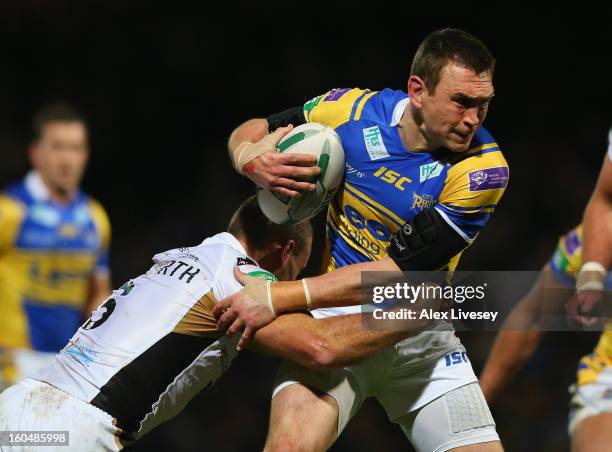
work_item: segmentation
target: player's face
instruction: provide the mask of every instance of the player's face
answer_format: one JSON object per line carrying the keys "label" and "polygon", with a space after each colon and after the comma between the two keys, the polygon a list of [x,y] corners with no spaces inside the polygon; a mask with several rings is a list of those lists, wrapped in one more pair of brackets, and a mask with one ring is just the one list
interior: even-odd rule
{"label": "player's face", "polygon": [[488,71],[478,74],[473,71],[450,61],[442,70],[440,80],[433,93],[425,89],[423,94],[421,111],[425,127],[424,131],[429,140],[454,152],[463,152],[468,150],[469,144],[486,116],[490,101],[493,96],[492,74]]}
{"label": "player's face", "polygon": [[52,121],[44,125],[40,140],[33,145],[31,154],[33,166],[41,175],[50,190],[57,192],[60,196],[67,196],[73,193],[78,189],[88,158],[87,132],[84,124],[76,121]]}

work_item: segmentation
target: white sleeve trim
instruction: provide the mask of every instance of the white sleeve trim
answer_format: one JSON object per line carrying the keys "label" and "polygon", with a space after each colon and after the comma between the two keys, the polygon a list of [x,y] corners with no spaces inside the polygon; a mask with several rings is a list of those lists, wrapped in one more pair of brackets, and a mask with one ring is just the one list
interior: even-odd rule
{"label": "white sleeve trim", "polygon": [[459,227],[455,225],[452,221],[443,211],[436,207],[433,208],[440,214],[447,224],[459,234],[467,243],[471,244],[473,241],[473,239],[470,239]]}
{"label": "white sleeve trim", "polygon": [[392,127],[394,127],[398,125],[404,112],[406,108],[406,107],[410,101],[408,97],[399,101],[394,108],[390,125]]}

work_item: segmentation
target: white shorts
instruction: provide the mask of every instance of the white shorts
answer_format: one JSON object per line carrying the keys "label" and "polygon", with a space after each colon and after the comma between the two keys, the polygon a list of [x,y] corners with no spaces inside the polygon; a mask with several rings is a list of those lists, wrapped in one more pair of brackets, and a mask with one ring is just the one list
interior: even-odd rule
{"label": "white shorts", "polygon": [[115,421],[110,415],[88,403],[77,398],[46,383],[31,379],[26,379],[0,393],[0,431],[13,431],[28,432],[41,431],[52,432],[67,431],[69,445],[65,445],[33,447],[29,446],[14,446],[0,445],[1,452],[21,452],[32,451],[59,452],[120,451],[124,447],[118,439],[123,433],[114,426]]}
{"label": "white shorts", "polygon": [[580,386],[573,385],[569,390],[573,395],[570,404],[570,409],[568,427],[569,436],[572,436],[580,422],[589,417],[605,413],[612,413],[612,384],[598,383],[591,383]]}
{"label": "white shorts", "polygon": [[[404,423],[405,417],[458,388],[477,382],[477,378],[466,355],[464,347],[460,344],[450,351],[441,356],[415,362],[414,353],[406,349],[411,343],[400,342],[393,347],[382,351],[363,361],[348,367],[326,371],[312,371],[290,361],[284,361],[279,370],[273,393],[273,397],[283,389],[293,384],[301,384],[312,387],[328,394],[337,401],[339,408],[338,431],[339,435],[367,397],[376,397],[383,407],[391,421]],[[487,412],[486,423],[477,427],[492,427],[487,433],[489,442],[498,439],[494,426],[488,407],[478,385],[474,385],[478,390],[477,401],[468,401],[483,413]],[[403,429],[415,447],[429,443],[409,430]],[[457,399],[454,404],[461,413],[465,400]],[[472,444],[486,441],[477,440],[467,444]],[[440,448],[446,441],[441,439]],[[431,450],[426,447],[418,450]]]}

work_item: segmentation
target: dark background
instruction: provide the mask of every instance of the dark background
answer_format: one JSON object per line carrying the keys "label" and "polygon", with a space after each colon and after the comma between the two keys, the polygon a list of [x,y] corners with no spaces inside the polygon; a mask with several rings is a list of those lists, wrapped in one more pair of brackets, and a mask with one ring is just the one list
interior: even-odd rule
{"label": "dark background", "polygon": [[[105,205],[113,224],[112,265],[114,286],[148,269],[152,254],[173,247],[196,244],[209,235],[221,231],[239,202],[254,191],[251,183],[233,173],[224,145],[232,129],[250,117],[266,115],[301,103],[334,87],[405,88],[412,57],[420,41],[433,29],[451,26],[466,29],[482,39],[497,58],[496,93],[486,124],[504,151],[511,168],[511,183],[492,221],[464,256],[460,269],[538,270],[552,254],[558,236],[578,223],[604,156],[610,117],[610,38],[605,9],[582,2],[568,10],[513,6],[506,9],[483,8],[475,3],[386,5],[380,1],[361,9],[354,5],[333,9],[313,5],[203,4],[198,8],[176,2],[154,7],[144,2],[103,1],[25,1],[0,3],[0,186],[21,177],[28,170],[27,151],[32,113],[46,101],[69,100],[86,114],[91,128],[92,157],[83,188]],[[197,397],[182,415],[145,437],[135,450],[236,451],[261,449],[265,437],[271,385],[277,362],[273,358],[244,353],[214,388]],[[536,356],[492,408],[507,450],[566,450],[567,386],[572,382],[578,357],[591,349],[597,336],[586,334],[549,334]],[[409,450],[408,442],[375,402],[368,401],[334,447],[334,451]],[[462,334],[476,370],[480,370],[493,336],[489,334]]]}

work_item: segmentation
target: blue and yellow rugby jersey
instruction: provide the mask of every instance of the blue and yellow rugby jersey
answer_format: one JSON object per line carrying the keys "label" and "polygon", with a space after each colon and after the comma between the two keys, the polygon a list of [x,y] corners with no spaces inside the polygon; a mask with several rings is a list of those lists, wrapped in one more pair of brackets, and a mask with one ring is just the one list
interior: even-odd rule
{"label": "blue and yellow rugby jersey", "polygon": [[20,183],[10,186],[0,197],[0,347],[17,347],[52,352],[60,350],[82,322],[82,311],[88,296],[89,279],[97,272],[108,272],[108,249],[110,238],[110,225],[107,215],[100,204],[80,192],[69,205],[58,205],[51,200],[39,175],[32,172]]}
{"label": "blue and yellow rugby jersey", "polygon": [[[401,140],[397,126],[409,101],[405,92],[387,89],[379,92],[356,89],[335,89],[304,104],[304,115],[307,121],[320,123],[333,128],[341,137],[345,153],[345,180],[328,209],[327,222],[327,248],[323,264],[324,271],[355,263],[381,259],[385,255],[392,236],[404,223],[425,208],[434,207],[457,233],[470,243],[490,218],[507,185],[509,174],[507,163],[493,137],[481,126],[466,153],[454,153],[444,148],[431,152],[413,152],[406,148]],[[449,270],[453,271],[459,259],[459,254],[449,262]]]}
{"label": "blue and yellow rugby jersey", "polygon": [[[552,272],[558,281],[570,288],[575,287],[575,276],[580,270],[582,266],[582,225],[580,225],[559,239],[558,245],[550,262]],[[577,372],[577,385],[583,385],[597,382],[599,376],[606,367],[612,366],[612,324],[607,324],[593,352],[580,360]],[[612,289],[612,273],[608,273],[606,284],[606,290]]]}

